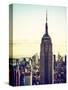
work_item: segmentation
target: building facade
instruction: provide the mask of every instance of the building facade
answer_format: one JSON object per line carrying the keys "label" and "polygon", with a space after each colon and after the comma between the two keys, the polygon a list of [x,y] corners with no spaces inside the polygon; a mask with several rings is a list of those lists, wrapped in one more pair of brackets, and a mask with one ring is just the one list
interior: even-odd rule
{"label": "building facade", "polygon": [[46,20],[45,29],[45,33],[42,38],[41,42],[40,53],[40,84],[52,84],[52,78],[53,78],[52,73],[53,69],[52,71],[53,68],[53,64],[52,66],[53,63],[52,58],[52,44],[51,39],[48,33],[48,29],[47,16],[47,12],[46,15]]}

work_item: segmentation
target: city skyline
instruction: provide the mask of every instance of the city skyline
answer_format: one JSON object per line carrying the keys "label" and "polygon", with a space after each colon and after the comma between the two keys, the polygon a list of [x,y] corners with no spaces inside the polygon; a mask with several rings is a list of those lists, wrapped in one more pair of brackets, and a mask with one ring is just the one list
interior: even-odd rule
{"label": "city skyline", "polygon": [[65,55],[66,53],[66,8],[64,7],[52,7],[52,6],[50,7],[34,5],[23,5],[19,4],[21,5],[14,4],[13,7],[13,57],[31,56],[35,54],[36,53],[40,54],[39,53],[40,51],[40,47],[41,39],[42,37],[45,32],[46,15],[46,10],[47,8],[48,24],[48,32],[52,39],[53,47],[53,54],[58,54],[58,51],[61,55]]}
{"label": "city skyline", "polygon": [[[66,28],[66,12],[65,14],[66,9],[61,7],[48,7],[36,5],[27,5],[11,4],[9,8],[10,13],[9,14],[9,31],[10,29],[9,36],[10,36],[9,39],[10,44],[9,51],[9,84],[13,86],[17,86],[34,85],[50,84],[59,83],[66,83],[66,57],[67,59],[66,52],[66,30],[65,32]],[[58,56],[57,58],[57,54],[58,52]],[[10,56],[11,54],[11,58]]]}

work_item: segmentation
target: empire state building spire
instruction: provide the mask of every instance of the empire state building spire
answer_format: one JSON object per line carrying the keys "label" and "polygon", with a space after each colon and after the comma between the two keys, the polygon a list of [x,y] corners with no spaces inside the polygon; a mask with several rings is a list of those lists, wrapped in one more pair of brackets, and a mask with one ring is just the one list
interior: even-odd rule
{"label": "empire state building spire", "polygon": [[50,36],[48,34],[48,29],[47,16],[47,10],[46,12],[46,20],[45,29],[45,33],[42,38],[40,48],[41,46],[40,51],[40,83],[43,84],[52,84],[53,80],[52,81],[53,75],[53,64],[52,53],[53,55],[52,50],[52,44]]}
{"label": "empire state building spire", "polygon": [[46,12],[46,19],[45,30],[45,34],[48,35],[48,28],[47,17],[47,10]]}

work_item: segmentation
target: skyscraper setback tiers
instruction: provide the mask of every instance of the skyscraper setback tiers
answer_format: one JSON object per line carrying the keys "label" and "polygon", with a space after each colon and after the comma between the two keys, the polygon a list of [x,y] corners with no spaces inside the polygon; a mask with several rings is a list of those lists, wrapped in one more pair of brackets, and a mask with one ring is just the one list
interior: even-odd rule
{"label": "skyscraper setback tiers", "polygon": [[53,78],[52,74],[53,76],[52,72],[53,72],[52,68],[53,64],[52,53],[52,44],[51,39],[48,33],[48,29],[47,16],[47,11],[46,14],[46,18],[45,31],[46,29],[45,33],[42,38],[40,52],[40,83],[43,84],[52,84],[52,76]]}

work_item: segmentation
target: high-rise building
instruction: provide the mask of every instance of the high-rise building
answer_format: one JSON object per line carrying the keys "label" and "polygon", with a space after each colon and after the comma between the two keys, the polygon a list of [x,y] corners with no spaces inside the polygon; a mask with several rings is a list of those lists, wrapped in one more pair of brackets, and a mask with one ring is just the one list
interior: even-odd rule
{"label": "high-rise building", "polygon": [[54,53],[53,57],[54,61],[54,69],[55,71],[56,61],[56,55]]}
{"label": "high-rise building", "polygon": [[45,29],[45,33],[42,38],[41,44],[40,55],[40,84],[51,84],[52,82],[52,65],[53,67],[52,63],[53,65],[52,56],[52,44],[51,39],[48,33],[48,29],[47,16],[47,11],[46,14],[46,20]]}
{"label": "high-rise building", "polygon": [[39,57],[37,53],[33,55],[32,58],[32,65],[34,66],[39,63]]}
{"label": "high-rise building", "polygon": [[20,84],[20,75],[19,64],[19,60],[16,60],[16,86],[19,86]]}

